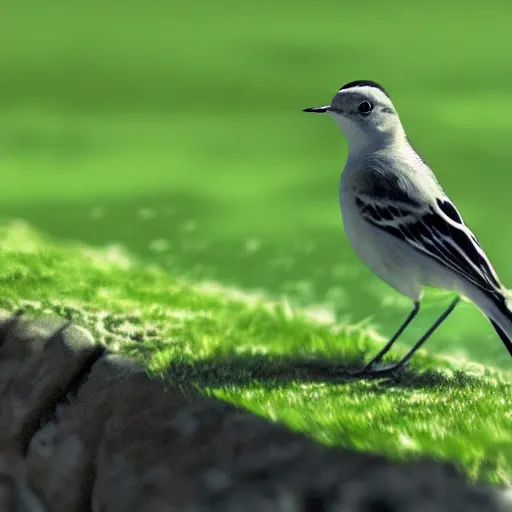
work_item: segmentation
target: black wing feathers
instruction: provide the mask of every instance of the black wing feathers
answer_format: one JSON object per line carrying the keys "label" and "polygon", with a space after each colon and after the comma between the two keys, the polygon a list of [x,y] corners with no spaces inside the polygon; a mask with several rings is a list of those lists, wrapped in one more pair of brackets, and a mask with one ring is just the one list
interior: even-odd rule
{"label": "black wing feathers", "polygon": [[356,203],[365,219],[373,225],[397,238],[404,240],[421,252],[435,259],[440,263],[468,279],[481,289],[492,294],[500,292],[501,288],[495,273],[476,239],[469,229],[465,226],[459,213],[447,198],[437,200],[438,211],[434,206],[419,208],[417,202],[395,200],[390,205],[390,201],[380,197],[372,202],[364,195],[357,198]]}
{"label": "black wing feathers", "polygon": [[462,219],[460,215],[453,204],[447,200],[437,199],[436,202],[441,211],[446,215],[452,220],[457,223],[462,225],[463,223]]}

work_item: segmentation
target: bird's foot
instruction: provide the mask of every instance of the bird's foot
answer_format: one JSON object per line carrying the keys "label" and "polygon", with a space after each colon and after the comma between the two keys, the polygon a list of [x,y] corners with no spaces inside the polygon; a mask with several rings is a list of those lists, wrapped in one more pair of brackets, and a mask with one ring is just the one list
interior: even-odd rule
{"label": "bird's foot", "polygon": [[400,373],[404,370],[404,365],[399,363],[394,363],[392,364],[383,364],[385,365],[378,364],[368,365],[360,369],[350,373],[350,377],[369,378],[379,378],[392,376]]}

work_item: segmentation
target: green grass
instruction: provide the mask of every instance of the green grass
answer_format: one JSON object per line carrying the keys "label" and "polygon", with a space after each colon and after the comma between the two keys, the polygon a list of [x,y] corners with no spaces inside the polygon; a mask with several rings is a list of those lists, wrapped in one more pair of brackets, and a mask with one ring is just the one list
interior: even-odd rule
{"label": "green grass", "polygon": [[[412,305],[374,277],[357,259],[344,236],[337,201],[338,178],[346,155],[346,145],[332,120],[301,113],[303,107],[328,102],[339,86],[352,79],[367,78],[381,81],[390,91],[412,140],[435,171],[493,261],[505,285],[512,286],[512,225],[503,213],[510,201],[512,148],[512,69],[508,64],[511,5],[498,1],[465,5],[463,14],[442,0],[423,3],[369,1],[359,2],[282,0],[194,2],[91,0],[80,5],[58,0],[26,3],[2,1],[3,26],[0,35],[0,213],[6,217],[20,217],[53,236],[97,245],[118,242],[142,259],[193,279],[213,279],[245,289],[261,289],[268,295],[301,306],[316,304],[331,308],[339,323],[367,320],[380,332],[390,336]],[[446,336],[434,336],[428,343],[432,350],[509,368],[509,356],[486,321],[473,308],[458,308],[442,328]],[[403,337],[413,343],[440,312],[436,297],[427,296],[426,307]]]}
{"label": "green grass", "polygon": [[[453,460],[473,478],[483,478],[496,483],[508,483],[512,475],[512,387],[507,381],[511,376],[478,364],[448,361],[423,351],[416,356],[410,369],[398,380],[361,381],[345,378],[342,369],[361,363],[363,356],[377,350],[376,335],[362,325],[332,324],[317,313],[293,309],[289,305],[206,282],[193,283],[175,279],[160,268],[139,263],[118,247],[96,250],[83,245],[59,245],[20,222],[0,228],[0,306],[11,311],[21,309],[32,315],[58,314],[88,327],[98,340],[115,350],[144,360],[153,373],[179,386],[192,385],[310,435],[323,443],[386,454],[396,459],[424,455]],[[402,346],[393,351],[395,357],[403,350]]]}

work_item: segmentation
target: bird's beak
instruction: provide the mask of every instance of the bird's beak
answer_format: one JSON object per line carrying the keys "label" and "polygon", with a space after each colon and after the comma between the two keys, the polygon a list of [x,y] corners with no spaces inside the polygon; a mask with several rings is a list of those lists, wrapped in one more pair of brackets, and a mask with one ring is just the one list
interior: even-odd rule
{"label": "bird's beak", "polygon": [[327,106],[316,107],[312,107],[303,109],[303,112],[320,113],[326,113],[330,111],[331,110],[331,106],[329,105],[325,105]]}

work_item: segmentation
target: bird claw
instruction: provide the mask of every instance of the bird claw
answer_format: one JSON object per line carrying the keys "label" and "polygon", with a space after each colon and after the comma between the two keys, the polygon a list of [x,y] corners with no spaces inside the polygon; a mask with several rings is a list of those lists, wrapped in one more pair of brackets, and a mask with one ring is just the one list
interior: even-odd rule
{"label": "bird claw", "polygon": [[375,378],[386,377],[394,375],[403,371],[403,365],[398,365],[395,363],[392,364],[375,366],[373,365],[368,365],[360,369],[350,373],[350,377]]}

